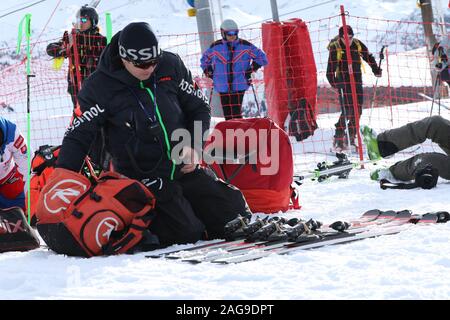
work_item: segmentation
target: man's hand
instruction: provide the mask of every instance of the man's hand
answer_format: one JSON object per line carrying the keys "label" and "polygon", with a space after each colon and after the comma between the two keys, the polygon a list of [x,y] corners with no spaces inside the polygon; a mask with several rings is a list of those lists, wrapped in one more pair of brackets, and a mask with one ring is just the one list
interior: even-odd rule
{"label": "man's hand", "polygon": [[376,77],[382,77],[382,69],[377,67],[377,68],[374,69],[373,72]]}
{"label": "man's hand", "polygon": [[198,154],[195,150],[188,146],[184,146],[181,153],[181,158],[183,165],[183,166],[180,171],[185,174],[193,172],[197,167],[200,162],[200,158]]}

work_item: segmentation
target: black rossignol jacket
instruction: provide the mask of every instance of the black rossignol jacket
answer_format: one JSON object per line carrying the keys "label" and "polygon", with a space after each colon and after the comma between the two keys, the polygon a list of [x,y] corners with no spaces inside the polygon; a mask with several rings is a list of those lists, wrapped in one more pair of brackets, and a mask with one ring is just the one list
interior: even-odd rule
{"label": "black rossignol jacket", "polygon": [[[150,78],[141,82],[130,74],[123,66],[118,51],[119,32],[113,38],[102,54],[97,70],[85,81],[78,97],[83,116],[74,120],[72,126],[66,133],[58,159],[57,166],[75,171],[79,171],[95,137],[103,129],[105,133],[106,147],[111,155],[115,170],[131,178],[138,179],[153,177],[176,178],[181,167],[175,165],[169,155],[176,142],[171,142],[170,138],[174,129],[187,128],[194,140],[194,121],[200,121],[202,134],[210,127],[210,108],[202,92],[194,87],[191,74],[178,55],[164,51],[155,70]],[[194,146],[193,140],[186,142]],[[154,101],[150,95],[154,95]]]}

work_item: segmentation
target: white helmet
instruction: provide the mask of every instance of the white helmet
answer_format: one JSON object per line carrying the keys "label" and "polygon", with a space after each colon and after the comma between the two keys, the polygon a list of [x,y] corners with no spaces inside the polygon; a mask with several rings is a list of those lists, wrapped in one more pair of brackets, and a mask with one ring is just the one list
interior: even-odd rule
{"label": "white helmet", "polygon": [[222,31],[223,30],[225,31],[232,30],[237,30],[239,29],[237,23],[233,20],[231,19],[227,19],[223,21],[220,27]]}
{"label": "white helmet", "polygon": [[222,36],[226,41],[226,32],[233,32],[237,37],[239,29],[237,24],[234,20],[230,19],[227,19],[223,21],[220,27]]}

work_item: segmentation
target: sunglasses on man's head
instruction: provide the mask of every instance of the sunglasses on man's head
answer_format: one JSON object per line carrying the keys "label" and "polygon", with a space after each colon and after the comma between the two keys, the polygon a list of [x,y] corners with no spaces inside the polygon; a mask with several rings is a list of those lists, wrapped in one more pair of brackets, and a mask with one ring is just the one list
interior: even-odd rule
{"label": "sunglasses on man's head", "polygon": [[85,17],[81,17],[80,20],[81,23],[87,23],[89,20],[89,18]]}
{"label": "sunglasses on man's head", "polygon": [[226,34],[228,36],[234,36],[238,35],[238,32],[240,31],[236,30],[232,30],[230,31],[226,31],[225,35]]}
{"label": "sunglasses on man's head", "polygon": [[156,66],[158,63],[158,59],[151,59],[151,60],[144,62],[129,61],[133,64],[134,67],[141,69],[148,69],[148,68]]}

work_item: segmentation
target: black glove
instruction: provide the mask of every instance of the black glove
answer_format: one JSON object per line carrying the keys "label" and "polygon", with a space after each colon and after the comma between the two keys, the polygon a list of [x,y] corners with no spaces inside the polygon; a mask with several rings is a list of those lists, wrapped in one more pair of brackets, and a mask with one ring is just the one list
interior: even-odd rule
{"label": "black glove", "polygon": [[205,76],[212,79],[213,78],[213,74],[214,72],[212,66],[208,66],[204,71]]}
{"label": "black glove", "polygon": [[245,77],[248,85],[250,86],[252,83],[252,78],[251,76],[253,71],[251,70],[253,69],[247,69],[245,72]]}
{"label": "black glove", "polygon": [[162,178],[146,178],[141,180],[141,184],[142,183],[152,192],[158,202],[165,202],[172,201],[172,199],[182,195],[182,191],[181,186],[178,182]]}
{"label": "black glove", "polygon": [[372,70],[374,75],[377,77],[381,77],[382,75],[382,69],[378,67],[374,67],[376,68],[372,68],[374,69]]}
{"label": "black glove", "polygon": [[58,42],[54,43],[51,43],[47,46],[46,51],[48,55],[56,58],[57,57],[65,56],[66,50],[62,43]]}
{"label": "black glove", "polygon": [[418,187],[420,187],[424,189],[431,189],[435,187],[437,183],[439,177],[439,173],[437,169],[433,168],[431,164],[427,164],[425,167],[419,170],[415,173],[415,183],[416,183]]}

